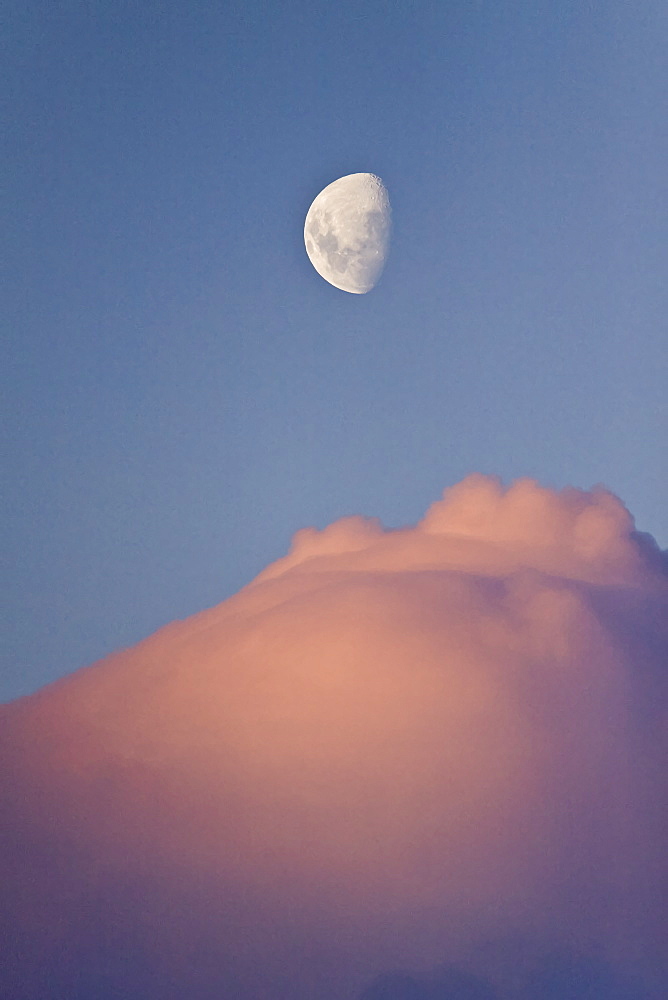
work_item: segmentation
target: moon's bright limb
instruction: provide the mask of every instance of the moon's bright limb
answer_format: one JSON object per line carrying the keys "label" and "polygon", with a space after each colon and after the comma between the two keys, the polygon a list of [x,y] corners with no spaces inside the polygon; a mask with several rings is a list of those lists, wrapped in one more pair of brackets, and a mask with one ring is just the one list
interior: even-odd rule
{"label": "moon's bright limb", "polygon": [[307,254],[316,270],[323,278],[336,287],[351,293],[363,294],[372,289],[380,277],[388,254],[391,225],[391,210],[387,190],[379,177],[369,173],[356,173],[339,178],[324,188],[312,203],[305,220],[304,236]]}

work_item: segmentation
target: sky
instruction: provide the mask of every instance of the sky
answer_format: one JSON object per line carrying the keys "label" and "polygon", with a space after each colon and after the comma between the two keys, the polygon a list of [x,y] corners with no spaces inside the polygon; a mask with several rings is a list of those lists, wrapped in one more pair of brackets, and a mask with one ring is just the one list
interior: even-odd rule
{"label": "sky", "polygon": [[[7,277],[2,309],[3,541],[6,571],[0,642],[1,995],[13,1000],[397,1000],[661,1000],[666,995],[665,786],[668,632],[665,370],[668,9],[663,1],[360,0],[11,2],[2,11]],[[368,294],[348,294],[323,281],[305,254],[303,223],[312,200],[334,179],[359,171],[382,177],[393,208],[393,241],[382,279]]]}
{"label": "sky", "polygon": [[[665,193],[668,12],[661,0],[591,2],[300,2],[27,2],[5,4],[1,33],[8,125],[5,144],[7,281],[3,308],[3,544],[6,562],[0,699],[10,700],[231,595],[287,550],[294,531],[356,513],[377,516],[389,527],[415,522],[444,489],[474,472],[499,475],[505,483],[526,475],[552,487],[606,485],[630,507],[639,528],[668,545],[665,493]],[[358,170],[379,174],[388,188],[395,222],[391,254],[381,281],[367,296],[347,295],[320,279],[303,250],[303,220],[314,196],[335,178]]]}

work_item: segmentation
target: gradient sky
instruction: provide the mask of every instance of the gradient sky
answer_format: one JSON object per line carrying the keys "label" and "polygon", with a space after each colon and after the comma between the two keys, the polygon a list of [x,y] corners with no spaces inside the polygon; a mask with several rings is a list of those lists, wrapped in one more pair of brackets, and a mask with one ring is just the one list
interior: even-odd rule
{"label": "gradient sky", "polygon": [[[600,481],[622,497],[641,527],[668,544],[665,447],[665,293],[668,8],[663,0],[623,0],[371,2],[126,2],[28,2],[7,4],[2,29],[9,126],[6,142],[8,281],[4,298],[2,388],[6,448],[2,523],[7,560],[0,698],[13,698],[230,595],[285,550],[294,530],[356,512],[380,516],[389,526],[415,521],[444,488],[474,471],[587,487]],[[331,180],[357,170],[381,175],[394,205],[394,241],[382,282],[367,296],[347,295],[322,281],[303,248],[302,221],[313,198]]]}

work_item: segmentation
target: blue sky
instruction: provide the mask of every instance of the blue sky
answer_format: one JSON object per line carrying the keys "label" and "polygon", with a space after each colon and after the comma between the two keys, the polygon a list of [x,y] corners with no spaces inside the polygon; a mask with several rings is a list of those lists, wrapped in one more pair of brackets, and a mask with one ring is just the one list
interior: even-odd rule
{"label": "blue sky", "polygon": [[[379,516],[388,525],[414,522],[445,487],[474,471],[536,478],[550,486],[606,484],[623,498],[641,527],[668,545],[665,503],[666,211],[668,9],[663,2],[366,2],[52,3],[29,2],[6,9],[2,32],[9,122],[6,145],[8,282],[3,309],[4,545],[7,556],[0,699],[15,697],[228,596],[285,551],[294,530],[356,512]],[[394,213],[394,244],[381,283],[367,296],[347,295],[320,279],[303,248],[303,219],[313,198],[330,180],[358,170],[376,172],[388,186]]]}

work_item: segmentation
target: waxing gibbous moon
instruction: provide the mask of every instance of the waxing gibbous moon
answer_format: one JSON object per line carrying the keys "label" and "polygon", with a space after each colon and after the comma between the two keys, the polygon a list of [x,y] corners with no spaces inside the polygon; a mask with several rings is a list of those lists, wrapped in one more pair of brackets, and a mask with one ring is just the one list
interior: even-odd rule
{"label": "waxing gibbous moon", "polygon": [[349,293],[363,294],[371,290],[380,278],[388,253],[391,227],[391,209],[387,191],[381,179],[371,173],[355,173],[337,179],[322,190],[312,203],[305,220],[304,235],[306,250],[310,260],[317,272],[332,285]]}

